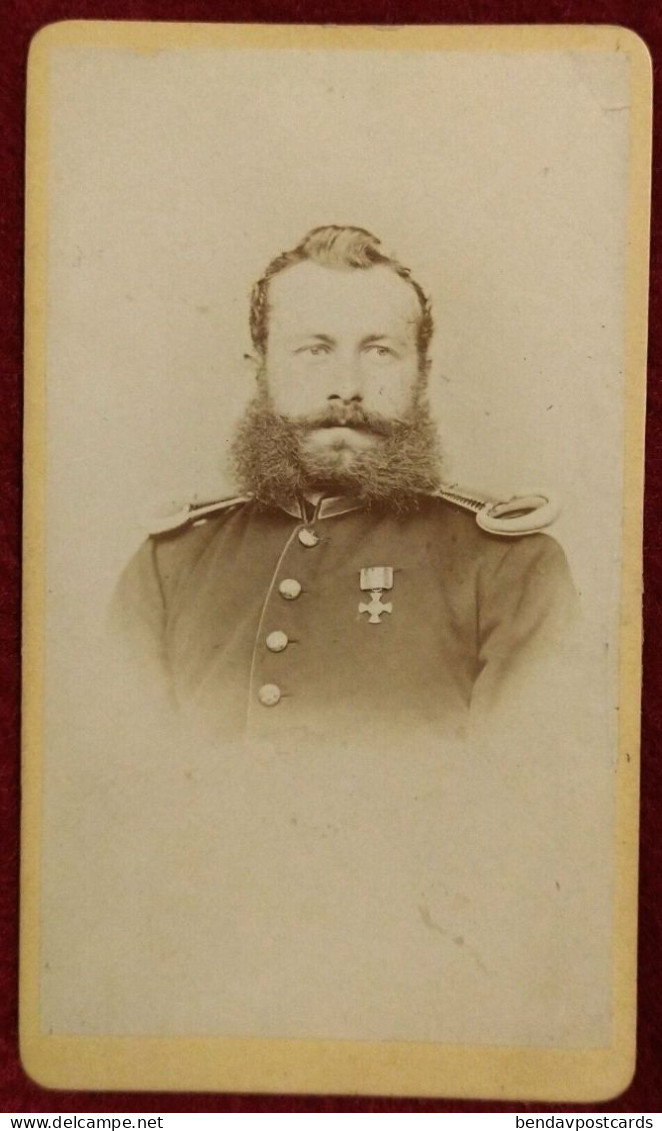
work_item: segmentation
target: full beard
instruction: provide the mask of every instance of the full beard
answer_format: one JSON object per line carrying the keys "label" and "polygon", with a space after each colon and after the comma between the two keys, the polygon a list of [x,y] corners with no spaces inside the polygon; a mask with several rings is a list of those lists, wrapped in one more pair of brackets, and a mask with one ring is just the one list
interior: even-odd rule
{"label": "full beard", "polygon": [[[270,507],[306,494],[351,495],[367,506],[387,509],[401,513],[415,508],[423,495],[433,492],[440,484],[441,460],[437,435],[426,402],[419,396],[406,419],[389,419],[356,406],[328,410],[314,417],[287,418],[275,412],[266,393],[260,393],[249,405],[239,426],[231,451],[235,475],[242,491],[250,492],[259,504]],[[321,452],[311,450],[306,441],[312,431],[323,427],[352,427],[371,435],[374,442],[364,450],[331,447]]]}

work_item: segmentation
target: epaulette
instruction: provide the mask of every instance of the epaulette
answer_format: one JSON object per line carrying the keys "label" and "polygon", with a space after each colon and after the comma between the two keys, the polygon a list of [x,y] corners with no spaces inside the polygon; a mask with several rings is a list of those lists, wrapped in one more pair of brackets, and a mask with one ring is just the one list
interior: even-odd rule
{"label": "epaulette", "polygon": [[475,514],[478,526],[489,533],[504,536],[519,537],[546,529],[555,521],[561,510],[560,502],[546,491],[532,491],[524,495],[517,495],[505,500],[491,499],[473,491],[465,491],[453,484],[441,486],[434,494]]}
{"label": "epaulette", "polygon": [[151,536],[155,536],[171,533],[188,526],[195,525],[203,522],[217,514],[250,501],[252,495],[245,494],[216,500],[190,501],[183,505],[175,503],[165,507],[152,515],[147,523],[147,531]]}

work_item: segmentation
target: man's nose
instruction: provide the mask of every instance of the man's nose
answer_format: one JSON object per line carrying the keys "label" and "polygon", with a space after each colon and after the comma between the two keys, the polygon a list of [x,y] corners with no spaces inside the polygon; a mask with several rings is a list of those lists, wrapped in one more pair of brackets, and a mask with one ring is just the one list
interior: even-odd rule
{"label": "man's nose", "polygon": [[343,405],[348,406],[354,404],[360,404],[363,400],[362,394],[358,393],[344,395],[333,393],[328,395],[327,400],[331,403],[337,405]]}
{"label": "man's nose", "polygon": [[359,365],[352,359],[345,359],[334,376],[328,399],[335,402],[340,401],[347,404],[362,401],[363,395],[362,382]]}

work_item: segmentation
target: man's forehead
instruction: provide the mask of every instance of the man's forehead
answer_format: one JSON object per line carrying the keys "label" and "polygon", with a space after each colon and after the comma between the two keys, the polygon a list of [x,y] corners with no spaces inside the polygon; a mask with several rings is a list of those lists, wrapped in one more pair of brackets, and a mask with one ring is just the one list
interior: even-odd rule
{"label": "man's forehead", "polygon": [[404,330],[410,323],[414,328],[420,319],[421,309],[418,297],[412,286],[387,266],[381,265],[364,269],[342,269],[328,268],[312,262],[305,262],[288,268],[273,278],[269,285],[270,326],[285,332],[324,332],[333,326],[362,329],[372,333],[386,332],[390,329]]}

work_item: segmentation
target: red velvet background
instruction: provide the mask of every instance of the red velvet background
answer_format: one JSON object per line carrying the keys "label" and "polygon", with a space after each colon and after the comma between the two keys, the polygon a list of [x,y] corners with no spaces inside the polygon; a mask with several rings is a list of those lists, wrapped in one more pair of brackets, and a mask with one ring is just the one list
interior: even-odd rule
{"label": "red velvet background", "polygon": [[[393,0],[189,0],[0,0],[0,122],[3,152],[0,164],[0,268],[2,331],[0,339],[0,480],[3,500],[0,515],[0,809],[3,830],[0,872],[0,1110],[13,1112],[74,1111],[344,1112],[565,1111],[561,1106],[391,1099],[218,1095],[212,1094],[51,1092],[34,1085],[23,1073],[17,1056],[17,949],[19,782],[20,574],[22,377],[23,187],[25,68],[29,39],[42,25],[64,19],[386,23],[608,23],[629,26],[645,39],[653,55],[656,81],[662,67],[662,9],[658,5],[617,0],[578,0],[574,3],[553,0]],[[645,530],[645,623],[642,776],[642,848],[640,908],[640,985],[638,1066],[633,1084],[620,1098],[598,1107],[601,1112],[657,1112],[662,1108],[662,779],[659,751],[662,731],[662,531],[660,527],[662,488],[662,212],[655,207],[660,188],[661,90],[657,88],[654,157]]]}

